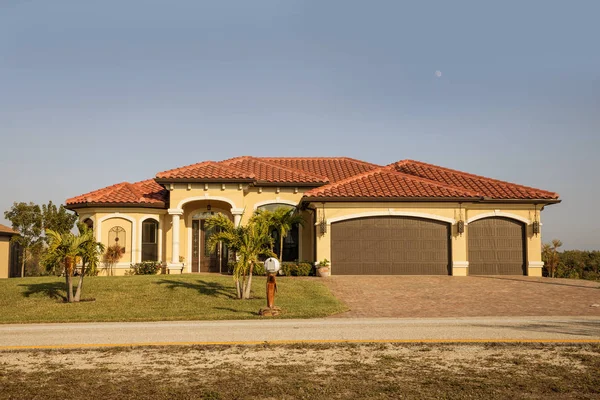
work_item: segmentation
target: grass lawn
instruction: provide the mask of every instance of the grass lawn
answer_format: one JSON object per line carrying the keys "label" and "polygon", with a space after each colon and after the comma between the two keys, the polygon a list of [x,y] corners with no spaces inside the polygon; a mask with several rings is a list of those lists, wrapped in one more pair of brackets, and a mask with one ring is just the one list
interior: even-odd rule
{"label": "grass lawn", "polygon": [[[109,321],[217,320],[261,318],[256,314],[260,308],[266,306],[265,291],[265,277],[253,277],[254,300],[235,300],[235,287],[231,276],[207,275],[189,275],[126,276],[122,277],[85,277],[82,299],[95,299],[78,303],[64,303],[65,283],[63,278],[48,277],[0,279],[0,323],[75,322]],[[282,318],[309,318],[322,317],[345,311],[346,307],[330,293],[328,288],[316,278],[279,277],[275,304],[283,309]]]}
{"label": "grass lawn", "polygon": [[516,398],[539,399],[600,398],[600,346],[592,344],[365,344],[225,346],[182,346],[164,347],[0,352],[0,399],[120,399],[320,399],[512,399]]}

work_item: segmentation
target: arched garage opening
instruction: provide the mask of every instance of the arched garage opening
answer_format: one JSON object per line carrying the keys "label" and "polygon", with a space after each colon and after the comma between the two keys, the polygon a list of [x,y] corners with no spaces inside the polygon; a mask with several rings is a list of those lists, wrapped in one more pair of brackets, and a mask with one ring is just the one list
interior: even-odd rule
{"label": "arched garage opening", "polygon": [[412,217],[386,216],[378,216],[352,219],[331,223],[331,254],[332,274],[338,275],[451,275],[451,265],[450,224],[442,221]]}
{"label": "arched garage opening", "polygon": [[469,275],[526,275],[526,240],[525,225],[521,222],[513,219],[502,217],[491,217],[478,220],[468,223],[468,241]]}

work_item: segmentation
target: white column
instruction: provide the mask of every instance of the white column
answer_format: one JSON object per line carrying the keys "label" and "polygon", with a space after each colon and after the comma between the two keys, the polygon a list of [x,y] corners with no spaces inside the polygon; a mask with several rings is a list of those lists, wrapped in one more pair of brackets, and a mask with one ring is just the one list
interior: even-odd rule
{"label": "white column", "polygon": [[234,219],[234,224],[237,228],[240,225],[244,209],[232,209],[231,211],[233,215]]}
{"label": "white column", "polygon": [[172,218],[172,257],[171,264],[175,266],[180,266],[181,264],[179,260],[180,251],[180,217],[183,213],[183,210],[179,209],[169,209],[168,211]]}

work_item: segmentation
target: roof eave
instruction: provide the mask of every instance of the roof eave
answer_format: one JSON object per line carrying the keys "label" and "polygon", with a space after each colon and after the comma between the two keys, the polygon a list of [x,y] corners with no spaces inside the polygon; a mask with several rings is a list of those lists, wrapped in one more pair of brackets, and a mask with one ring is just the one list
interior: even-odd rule
{"label": "roof eave", "polygon": [[221,178],[217,179],[207,178],[154,178],[155,182],[159,184],[182,183],[251,183],[256,180],[249,178],[234,178],[236,179],[229,178],[225,179]]}
{"label": "roof eave", "polygon": [[373,202],[412,202],[416,201],[439,202],[475,202],[479,200],[479,198],[467,197],[336,197],[314,196],[306,196],[302,198],[302,202],[354,202],[358,201]]}
{"label": "roof eave", "polygon": [[563,201],[560,199],[504,199],[486,198],[482,198],[479,202],[483,203],[502,204],[513,204],[517,203],[524,204],[532,204],[549,205],[561,203]]}
{"label": "roof eave", "polygon": [[282,182],[262,181],[256,181],[253,186],[274,186],[297,187],[311,187],[316,188],[327,184],[330,182]]}
{"label": "roof eave", "polygon": [[70,210],[82,209],[82,208],[105,207],[114,207],[137,208],[165,209],[167,209],[165,202],[157,203],[133,203],[101,202],[87,202],[85,203],[68,204],[64,207]]}

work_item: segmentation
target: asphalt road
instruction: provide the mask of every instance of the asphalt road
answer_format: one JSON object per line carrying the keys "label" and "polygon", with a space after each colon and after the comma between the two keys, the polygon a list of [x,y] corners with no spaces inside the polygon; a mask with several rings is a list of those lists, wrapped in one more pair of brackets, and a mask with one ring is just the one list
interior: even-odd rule
{"label": "asphalt road", "polygon": [[357,319],[267,320],[233,321],[140,322],[136,323],[83,323],[0,325],[0,350],[29,347],[77,347],[188,344],[249,344],[267,342],[277,343],[286,342],[379,341],[591,341],[600,342],[600,317],[490,317],[486,318]]}

